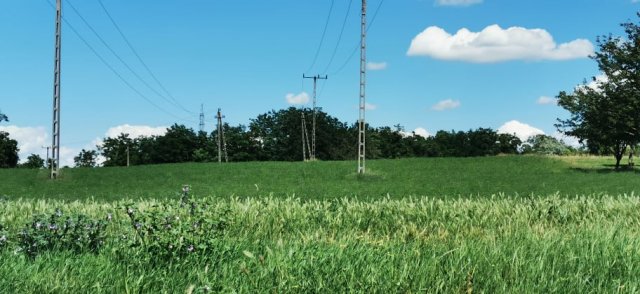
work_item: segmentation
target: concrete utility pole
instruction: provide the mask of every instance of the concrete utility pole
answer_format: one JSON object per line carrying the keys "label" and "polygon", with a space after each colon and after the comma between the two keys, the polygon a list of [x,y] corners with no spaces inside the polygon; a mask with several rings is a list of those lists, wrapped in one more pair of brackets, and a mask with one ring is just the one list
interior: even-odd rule
{"label": "concrete utility pole", "polygon": [[359,115],[358,126],[359,130],[358,135],[358,174],[365,174],[365,131],[366,127],[365,112],[366,103],[365,105],[366,75],[366,0],[362,0],[361,30],[361,44],[360,73],[360,86],[359,109]]}
{"label": "concrete utility pole", "polygon": [[226,116],[222,116],[220,107],[218,110],[216,117],[217,119],[217,132],[218,132],[217,136],[218,154],[218,162],[221,163],[222,161],[222,152],[224,151],[225,162],[228,162],[228,156],[226,146],[226,141],[224,135],[224,130],[222,120]]}
{"label": "concrete utility pole", "polygon": [[131,166],[130,165],[130,150],[128,145],[126,149],[127,159],[127,167]]}
{"label": "concrete utility pole", "polygon": [[303,79],[313,79],[313,107],[312,130],[312,143],[310,153],[310,160],[315,161],[316,159],[316,118],[317,110],[316,106],[317,98],[317,80],[324,80],[328,79],[328,76],[321,77],[320,75],[311,76],[307,76],[303,73]]}
{"label": "concrete utility pole", "polygon": [[61,60],[61,28],[62,6],[61,0],[56,0],[55,41],[54,66],[53,98],[53,102],[52,139],[52,143],[51,147],[52,149],[51,172],[50,176],[52,180],[58,178],[59,168],[60,138],[60,82]]}
{"label": "concrete utility pole", "polygon": [[[309,146],[309,142],[308,135],[306,127],[306,121],[304,111],[304,109],[301,109],[302,132],[302,145],[303,161],[306,161],[305,162],[309,160],[311,155],[311,147]],[[308,149],[308,154],[307,152]]]}
{"label": "concrete utility pole", "polygon": [[48,146],[42,146],[42,148],[46,148],[46,157],[45,168],[50,168],[49,159],[49,149],[52,147]]}

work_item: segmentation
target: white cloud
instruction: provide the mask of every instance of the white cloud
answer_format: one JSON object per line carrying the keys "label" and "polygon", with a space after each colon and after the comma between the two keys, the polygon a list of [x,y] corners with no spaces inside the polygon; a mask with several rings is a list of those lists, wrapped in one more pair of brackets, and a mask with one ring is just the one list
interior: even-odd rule
{"label": "white cloud", "polygon": [[376,71],[385,70],[387,67],[387,62],[368,62],[366,66],[368,68],[366,69],[372,71]]}
{"label": "white cloud", "polygon": [[292,93],[290,93],[286,94],[285,98],[287,102],[288,103],[294,105],[301,105],[309,103],[310,97],[306,92],[302,92],[298,94],[297,95]]}
{"label": "white cloud", "polygon": [[512,27],[504,29],[497,25],[491,25],[479,32],[472,32],[465,28],[461,29],[453,36],[441,28],[434,26],[429,27],[415,37],[412,41],[407,56],[428,56],[436,59],[464,61],[478,63],[490,63],[514,60],[563,60],[581,58],[586,58],[594,52],[594,45],[586,39],[577,39],[568,43],[556,44],[552,36],[545,29],[528,29],[520,27]]}
{"label": "white cloud", "polygon": [[369,103],[365,103],[365,110],[375,110],[377,109],[377,105]]}
{"label": "white cloud", "polygon": [[415,129],[414,132],[417,135],[426,138],[432,136],[425,128],[419,127]]}
{"label": "white cloud", "polygon": [[453,109],[460,107],[461,103],[457,100],[448,99],[441,101],[436,104],[432,106],[432,110],[438,111],[442,111],[446,110]]}
{"label": "white cloud", "polygon": [[23,163],[30,154],[38,154],[44,159],[46,155],[46,150],[41,147],[51,145],[48,133],[46,132],[44,127],[20,127],[13,125],[9,126],[0,126],[0,130],[9,133],[9,137],[17,141],[18,143],[20,161]]}
{"label": "white cloud", "polygon": [[557,102],[558,101],[554,98],[546,96],[542,96],[537,99],[536,103],[540,105],[556,104]]}
{"label": "white cloud", "polygon": [[[147,137],[156,135],[157,136],[163,135],[167,132],[167,127],[162,126],[158,127],[154,127],[142,125],[133,125],[125,124],[109,128],[105,134],[105,137],[109,137],[114,138],[123,133],[128,134],[130,138]],[[95,144],[101,144],[101,141],[94,141]]]}
{"label": "white cloud", "polygon": [[545,133],[539,129],[524,123],[522,123],[516,120],[511,121],[507,122],[500,127],[499,127],[497,132],[500,134],[510,134],[514,135],[524,142],[530,137],[536,135]]}
{"label": "white cloud", "polygon": [[404,137],[411,137],[415,135],[418,136],[425,138],[432,136],[425,128],[419,127],[412,131],[413,132],[400,131],[400,134]]}
{"label": "white cloud", "polygon": [[[604,74],[601,74],[594,77],[591,82],[587,83],[587,85],[586,86],[594,90],[599,91],[600,91],[600,87],[603,83],[607,83],[609,80],[608,76]],[[577,87],[578,89],[583,87],[583,85],[581,85]]]}
{"label": "white cloud", "polygon": [[640,3],[640,0],[632,0],[631,3]]}
{"label": "white cloud", "polygon": [[481,3],[484,1],[482,0],[436,0],[436,5],[441,6],[468,6]]}
{"label": "white cloud", "polygon": [[578,138],[577,137],[569,136],[563,134],[557,131],[551,136],[553,137],[565,143],[565,144],[576,148],[581,147],[581,145]]}

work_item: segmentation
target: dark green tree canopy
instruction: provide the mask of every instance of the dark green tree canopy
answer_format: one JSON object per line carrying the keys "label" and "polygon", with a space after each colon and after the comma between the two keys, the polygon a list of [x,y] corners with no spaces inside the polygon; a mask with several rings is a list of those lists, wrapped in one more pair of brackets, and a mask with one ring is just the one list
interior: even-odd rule
{"label": "dark green tree canopy", "polygon": [[19,160],[18,151],[19,153],[18,143],[17,141],[9,137],[9,133],[0,131],[0,168],[15,168],[17,165]]}
{"label": "dark green tree canopy", "polygon": [[75,168],[76,167],[94,167],[98,164],[96,163],[98,154],[97,151],[93,150],[88,150],[82,149],[78,155],[74,157]]}
{"label": "dark green tree canopy", "polygon": [[45,160],[38,155],[36,154],[32,154],[27,157],[27,161],[24,163],[20,165],[20,167],[25,168],[35,169],[44,168]]}
{"label": "dark green tree canopy", "polygon": [[585,81],[582,85],[577,87],[572,93],[560,92],[558,96],[558,104],[570,112],[570,119],[558,119],[556,126],[564,134],[577,137],[581,143],[586,141],[587,145],[606,149],[615,156],[617,169],[621,159],[628,146],[635,147],[640,141],[640,25],[630,22],[621,24],[626,34],[626,38],[618,37],[611,35],[598,37],[598,43],[599,51],[592,57],[597,63],[605,78],[593,78],[593,83],[589,84]]}

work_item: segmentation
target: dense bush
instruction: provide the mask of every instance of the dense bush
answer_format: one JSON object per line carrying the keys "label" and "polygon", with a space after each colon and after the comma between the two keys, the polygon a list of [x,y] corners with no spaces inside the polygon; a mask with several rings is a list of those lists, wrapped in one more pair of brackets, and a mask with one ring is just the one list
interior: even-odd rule
{"label": "dense bush", "polygon": [[19,234],[19,242],[20,250],[30,257],[34,257],[46,251],[55,250],[82,253],[88,252],[97,253],[105,242],[107,222],[106,220],[95,220],[81,214],[77,214],[64,217],[61,209],[57,209],[54,213],[49,216],[45,215],[38,215],[34,217],[31,222],[27,224]]}
{"label": "dense bush", "polygon": [[131,226],[135,232],[135,237],[130,240],[132,247],[140,248],[142,252],[148,253],[148,257],[156,261],[167,261],[180,259],[191,254],[206,254],[215,250],[216,243],[227,227],[226,212],[218,212],[207,209],[208,205],[204,200],[188,197],[188,189],[186,189],[180,201],[170,201],[154,205],[150,209],[142,210],[137,209],[132,206],[125,206],[126,213],[129,217]]}

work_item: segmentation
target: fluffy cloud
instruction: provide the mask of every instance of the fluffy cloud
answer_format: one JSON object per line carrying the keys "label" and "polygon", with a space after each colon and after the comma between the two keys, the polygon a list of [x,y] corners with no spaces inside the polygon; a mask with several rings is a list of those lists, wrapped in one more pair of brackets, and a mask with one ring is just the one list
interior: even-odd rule
{"label": "fluffy cloud", "polygon": [[13,125],[8,126],[0,126],[0,130],[9,133],[9,137],[17,141],[19,150],[19,157],[23,163],[30,154],[37,154],[44,158],[46,152],[43,146],[47,146],[51,144],[48,133],[46,132],[44,127],[20,127]]}
{"label": "fluffy cloud", "polygon": [[366,69],[372,71],[376,71],[385,70],[387,67],[387,63],[385,62],[368,62],[366,66],[368,68]]}
{"label": "fluffy cloud", "polygon": [[414,132],[417,135],[426,138],[432,136],[425,128],[419,127],[415,129]]}
{"label": "fluffy cloud", "polygon": [[[114,138],[123,133],[128,134],[130,138],[146,137],[153,136],[158,136],[163,135],[167,132],[167,127],[154,127],[142,125],[133,125],[125,124],[109,128],[105,134],[105,137],[110,137]],[[99,143],[98,141],[94,143]]]}
{"label": "fluffy cloud", "polygon": [[536,102],[537,104],[542,105],[554,104],[557,103],[557,100],[554,98],[546,96],[541,96]]}
{"label": "fluffy cloud", "polygon": [[461,29],[453,36],[441,28],[434,26],[429,27],[415,37],[412,41],[407,56],[425,56],[445,60],[454,60],[478,63],[490,63],[514,60],[563,60],[579,58],[586,58],[594,52],[594,45],[586,39],[579,39],[558,45],[547,31],[543,29],[528,29],[520,27],[512,27],[504,29],[497,25],[491,25],[479,32],[472,32],[465,28]]}
{"label": "fluffy cloud", "polygon": [[576,148],[581,147],[581,145],[578,138],[577,137],[569,136],[563,134],[557,131],[551,136],[553,137],[565,143],[565,144]]}
{"label": "fluffy cloud", "polygon": [[442,111],[446,110],[453,109],[460,107],[461,104],[460,101],[450,99],[446,99],[446,100],[441,101],[436,104],[432,106],[432,110],[438,111]]}
{"label": "fluffy cloud", "polygon": [[419,127],[417,128],[411,132],[400,131],[400,134],[404,137],[411,137],[415,135],[418,136],[420,136],[424,138],[428,138],[428,137],[432,136],[425,128]]}
{"label": "fluffy cloud", "polygon": [[522,123],[516,120],[511,121],[507,122],[498,128],[498,134],[511,134],[517,136],[520,140],[525,141],[530,137],[536,135],[545,133],[539,129],[524,123]]}
{"label": "fluffy cloud", "polygon": [[[441,6],[468,6],[481,3],[484,1],[482,0],[436,0],[436,5]],[[635,0],[633,1],[637,1],[639,0]]]}
{"label": "fluffy cloud", "polygon": [[305,93],[307,92],[303,92],[296,95],[297,94],[290,93],[285,96],[287,103],[294,105],[301,105],[306,104],[309,102],[310,98],[309,94]]}

